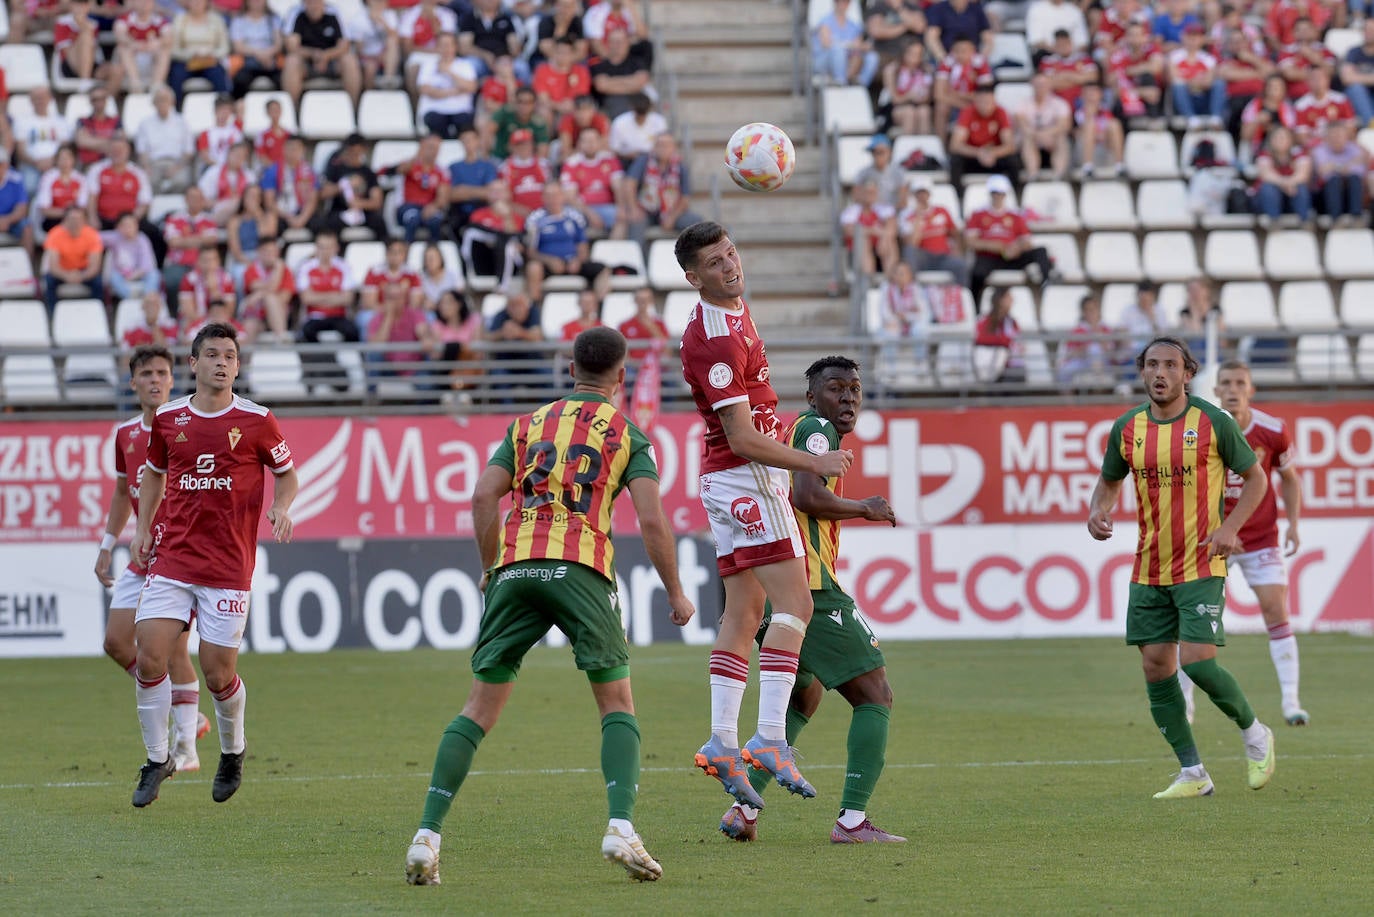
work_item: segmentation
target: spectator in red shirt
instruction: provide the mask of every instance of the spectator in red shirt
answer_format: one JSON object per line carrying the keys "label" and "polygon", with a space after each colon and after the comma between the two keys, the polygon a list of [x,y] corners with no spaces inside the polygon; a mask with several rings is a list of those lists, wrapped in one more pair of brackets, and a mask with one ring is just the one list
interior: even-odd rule
{"label": "spectator in red shirt", "polygon": [[1322,141],[1327,125],[1333,122],[1347,123],[1352,129],[1356,127],[1355,112],[1346,96],[1330,88],[1331,78],[1326,71],[1318,68],[1311,71],[1308,76],[1310,91],[1295,102],[1294,107],[1296,122],[1295,132],[1299,143],[1309,150]]}
{"label": "spectator in red shirt", "polygon": [[1010,316],[1013,300],[1010,288],[998,287],[992,290],[990,298],[991,306],[989,313],[976,324],[974,366],[976,376],[983,382],[1006,383],[1025,382],[1026,374],[1021,345],[1019,324]]}
{"label": "spectator in red shirt", "polygon": [[533,74],[532,83],[542,116],[551,123],[555,123],[558,118],[572,112],[576,97],[591,93],[591,76],[587,65],[576,58],[576,41],[570,37],[564,36],[554,42],[555,53],[552,59],[538,65]]}
{"label": "spectator in red shirt", "polygon": [[243,281],[244,294],[242,313],[249,332],[255,336],[261,332],[264,324],[276,342],[284,343],[290,340],[287,328],[292,300],[296,293],[294,276],[280,255],[280,243],[275,238],[261,240],[255,257],[245,271]]}
{"label": "spectator in red shirt", "polygon": [[619,158],[606,148],[606,137],[592,127],[583,128],[579,136],[577,150],[564,160],[559,178],[568,194],[568,203],[585,217],[592,233],[608,233],[611,238],[625,238],[628,222],[628,203],[624,199],[624,174]]}
{"label": "spectator in red shirt", "polygon": [[81,167],[85,168],[110,155],[111,141],[122,129],[117,107],[110,106],[110,95],[105,86],[99,84],[91,90],[90,99],[93,113],[77,121],[75,128],[75,143]]}
{"label": "spectator in red shirt", "polygon": [[398,300],[406,309],[421,309],[424,302],[423,285],[420,275],[406,263],[410,245],[402,240],[394,239],[386,244],[384,261],[370,269],[362,281],[361,290],[361,311],[375,313]]}
{"label": "spectator in red shirt", "polygon": [[1107,62],[1108,72],[1117,94],[1116,116],[1124,121],[1132,118],[1145,117],[1158,118],[1162,112],[1164,73],[1164,60],[1161,50],[1152,38],[1149,26],[1139,21],[1131,21],[1126,29],[1125,36],[1110,54]]}
{"label": "spectator in red shirt", "polygon": [[487,186],[487,204],[473,212],[463,233],[461,254],[464,261],[477,276],[493,276],[498,278],[498,291],[503,292],[508,288],[515,273],[523,262],[521,238],[524,230],[525,212],[512,203],[509,187],[498,178]]}
{"label": "spectator in red shirt", "polygon": [[1101,81],[1097,65],[1086,53],[1075,49],[1069,31],[1060,28],[1054,34],[1053,53],[1041,59],[1038,66],[1038,71],[1048,76],[1051,89],[1071,106],[1076,105],[1083,86]]}
{"label": "spectator in red shirt", "polygon": [[499,178],[510,188],[512,205],[524,216],[543,206],[543,187],[556,176],[546,161],[535,156],[534,134],[530,129],[522,128],[511,133],[509,155],[498,171]]}
{"label": "spectator in red shirt", "polygon": [[[91,14],[91,0],[68,0],[67,14],[58,18],[53,27],[53,49],[59,60],[58,64],[63,76],[88,82],[97,77],[96,68],[104,61],[98,40],[98,24]],[[117,85],[117,73],[115,79]]]}
{"label": "spectator in red shirt", "polygon": [[94,165],[89,175],[89,205],[91,222],[101,229],[112,229],[120,216],[133,211],[143,222],[152,197],[151,186],[144,172],[130,161],[131,150],[129,142],[121,137],[112,141],[110,158]]}
{"label": "spectator in red shirt", "polygon": [[283,107],[278,99],[273,98],[266,103],[265,112],[269,121],[269,126],[261,132],[254,145],[254,150],[260,170],[272,165],[280,165],[285,155],[285,144],[292,134],[282,125]]}
{"label": "spectator in red shirt", "polygon": [[205,319],[211,302],[222,301],[230,306],[230,315],[235,314],[237,301],[233,278],[222,266],[219,250],[213,245],[208,245],[200,250],[197,256],[196,267],[182,278],[178,291],[178,320],[184,328]]}
{"label": "spectator in red shirt", "polygon": [[186,210],[171,214],[164,220],[164,232],[167,254],[163,261],[163,276],[165,289],[172,291],[178,290],[183,276],[195,266],[199,250],[218,243],[218,226],[208,208],[203,192],[195,185],[185,191]]}
{"label": "spectator in red shirt", "polygon": [[415,157],[396,166],[394,171],[403,177],[402,202],[397,210],[396,217],[403,227],[406,243],[414,242],[422,225],[432,241],[443,237],[447,214],[450,179],[447,171],[437,164],[441,138],[431,133],[422,138]]}
{"label": "spectator in red shirt", "polygon": [[129,326],[122,332],[121,345],[128,350],[147,345],[170,347],[174,345],[177,339],[178,325],[168,314],[161,290],[150,290],[141,297],[141,323]]}
{"label": "spectator in red shirt", "polygon": [[582,331],[603,325],[601,320],[602,300],[595,290],[586,288],[578,292],[578,304],[579,312],[578,317],[564,324],[561,330],[560,339],[564,342],[572,342]]}
{"label": "spectator in red shirt", "polygon": [[571,113],[563,116],[557,124],[558,138],[563,155],[577,146],[581,131],[587,127],[593,127],[606,138],[610,134],[610,121],[597,107],[595,98],[589,94],[576,97]]}
{"label": "spectator in red shirt", "polygon": [[1308,21],[1319,35],[1333,19],[1333,12],[1339,12],[1342,20],[1340,24],[1344,24],[1344,12],[1338,4],[1324,3],[1319,0],[1275,0],[1269,8],[1265,23],[1265,36],[1277,52],[1300,40],[1298,22]]}
{"label": "spectator in red shirt", "polygon": [[[348,342],[359,342],[360,332],[354,318],[355,298],[357,283],[347,263],[339,255],[339,239],[334,232],[326,229],[317,233],[315,254],[298,267],[295,280],[300,302],[300,338],[303,343],[319,344],[322,333],[333,339],[341,338]],[[308,350],[301,355],[309,381],[318,381],[331,386],[337,391],[348,391],[347,376],[331,353]]]}
{"label": "spectator in red shirt", "polygon": [[1312,202],[1310,186],[1313,172],[1311,158],[1295,140],[1292,132],[1284,127],[1274,127],[1269,130],[1264,150],[1258,156],[1256,162],[1257,179],[1254,190],[1254,207],[1260,215],[1260,225],[1267,227],[1286,210],[1292,212],[1304,223],[1311,218]]}
{"label": "spectator in red shirt", "polygon": [[839,216],[846,246],[855,256],[855,269],[870,278],[886,271],[890,271],[900,258],[897,237],[896,214],[894,208],[878,200],[878,185],[871,181],[866,181],[855,185],[851,193],[851,202]]}
{"label": "spectator in red shirt", "polygon": [[118,60],[123,72],[123,84],[125,91],[133,93],[144,92],[150,87],[165,83],[168,77],[170,64],[170,21],[156,9],[154,0],[130,0],[125,7],[128,11],[114,23]]}
{"label": "spectator in red shirt", "polygon": [[1296,126],[1296,112],[1287,98],[1287,82],[1282,75],[1275,73],[1265,79],[1262,93],[1247,104],[1241,115],[1240,142],[1253,153],[1257,152],[1264,146],[1267,132],[1277,125],[1292,129]]}
{"label": "spectator in red shirt", "polygon": [[1262,93],[1265,79],[1275,72],[1275,68],[1261,47],[1258,51],[1243,31],[1236,29],[1225,32],[1223,56],[1218,70],[1219,76],[1226,83],[1227,107],[1227,125],[1233,134],[1238,133],[1241,116],[1247,105]]}
{"label": "spectator in red shirt", "polygon": [[970,286],[976,309],[981,310],[981,297],[989,275],[996,270],[1025,270],[1033,265],[1038,268],[1042,287],[1055,279],[1052,263],[1045,249],[1034,245],[1028,224],[1020,213],[1008,206],[1008,196],[1013,187],[1005,175],[992,175],[986,184],[991,204],[969,216],[965,230],[965,241],[975,257],[971,272]]}
{"label": "spectator in red shirt", "polygon": [[952,133],[948,147],[951,177],[956,187],[961,186],[963,175],[967,173],[1015,175],[1019,170],[1016,139],[1009,115],[996,103],[993,86],[988,82],[977,87],[972,104],[961,110]]}
{"label": "spectator in red shirt", "polygon": [[1098,378],[1112,374],[1118,358],[1118,343],[1112,337],[1114,330],[1101,320],[1101,302],[1096,295],[1090,293],[1083,296],[1080,302],[1080,319],[1070,332],[1070,337],[1060,344],[1058,372],[1059,382],[1072,385],[1079,376]]}
{"label": "spectator in red shirt", "polygon": [[968,285],[968,265],[960,253],[961,243],[960,233],[952,215],[946,208],[932,203],[933,185],[928,178],[918,177],[911,182],[913,194],[907,207],[898,215],[898,229],[904,261],[912,266],[915,271],[948,271],[953,275],[957,284]]}
{"label": "spectator in red shirt", "polygon": [[1313,23],[1307,19],[1299,19],[1294,25],[1294,41],[1280,52],[1278,58],[1278,69],[1289,83],[1289,99],[1296,99],[1302,96],[1308,88],[1308,76],[1312,69],[1322,69],[1333,75],[1336,68],[1335,56],[1321,41]]}
{"label": "spectator in red shirt", "polygon": [[1174,110],[1177,116],[1187,118],[1189,129],[1200,127],[1206,122],[1213,127],[1222,127],[1227,109],[1226,81],[1219,78],[1217,59],[1204,49],[1206,38],[1202,24],[1190,24],[1184,28],[1183,46],[1170,53],[1168,67]]}
{"label": "spectator in red shirt", "polygon": [[635,314],[621,323],[618,329],[626,339],[629,354],[636,359],[642,358],[654,341],[667,341],[668,331],[666,325],[658,313],[657,304],[652,288],[645,286],[634,290]]}
{"label": "spectator in red shirt", "polygon": [[950,54],[938,65],[935,80],[935,129],[943,137],[948,133],[950,121],[959,116],[973,104],[978,87],[985,85],[991,87],[993,80],[992,72],[986,60],[977,53],[972,40],[962,37],[954,41]]}
{"label": "spectator in red shirt", "polygon": [[74,149],[67,143],[58,148],[53,167],[41,176],[32,209],[42,231],[46,232],[58,224],[68,208],[75,206],[84,209],[88,202],[87,178],[76,169],[77,156]]}

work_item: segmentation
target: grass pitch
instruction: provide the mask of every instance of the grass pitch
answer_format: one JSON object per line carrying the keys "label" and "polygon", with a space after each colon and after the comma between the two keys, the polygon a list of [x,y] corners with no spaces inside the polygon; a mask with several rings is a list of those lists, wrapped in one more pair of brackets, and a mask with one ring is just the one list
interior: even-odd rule
{"label": "grass pitch", "polygon": [[[1173,758],[1150,720],[1135,651],[1110,640],[885,644],[896,699],[887,768],[869,811],[878,824],[912,838],[906,846],[832,846],[827,840],[840,795],[849,707],[831,693],[799,743],[803,768],[820,795],[805,801],[770,788],[756,844],[733,844],[715,830],[729,797],[690,763],[707,730],[706,649],[656,645],[632,653],[644,757],[636,825],[666,872],[657,884],[638,885],[598,856],[604,813],[596,708],[566,649],[534,651],[501,723],[484,743],[445,828],[441,887],[411,888],[403,881],[403,855],[418,818],[439,733],[463,703],[469,679],[466,653],[346,651],[325,655],[245,656],[249,749],[243,788],[227,805],[213,804],[208,788],[219,750],[213,734],[200,742],[203,771],[165,783],[159,801],[140,811],[128,803],[142,757],[130,681],[107,660],[0,660],[0,913],[388,914],[393,913],[704,914],[724,908],[752,913],[1369,913],[1374,910],[1374,777],[1370,698],[1374,696],[1374,642],[1340,635],[1302,636],[1303,698],[1314,724],[1299,730],[1282,725],[1274,676],[1263,638],[1237,637],[1221,656],[1278,736],[1279,768],[1269,788],[1249,791],[1236,729],[1200,697],[1197,737],[1218,792],[1212,799],[1158,803],[1149,797],[1172,779]],[[751,690],[741,722],[750,727],[757,707]]]}

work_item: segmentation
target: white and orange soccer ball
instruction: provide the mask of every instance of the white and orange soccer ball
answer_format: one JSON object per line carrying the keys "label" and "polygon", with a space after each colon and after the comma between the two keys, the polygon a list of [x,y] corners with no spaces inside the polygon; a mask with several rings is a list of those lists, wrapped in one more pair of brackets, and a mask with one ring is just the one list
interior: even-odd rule
{"label": "white and orange soccer ball", "polygon": [[731,178],[738,187],[750,192],[770,192],[781,188],[795,169],[796,155],[792,141],[782,129],[769,123],[755,122],[740,127],[729,140],[725,154],[725,165]]}

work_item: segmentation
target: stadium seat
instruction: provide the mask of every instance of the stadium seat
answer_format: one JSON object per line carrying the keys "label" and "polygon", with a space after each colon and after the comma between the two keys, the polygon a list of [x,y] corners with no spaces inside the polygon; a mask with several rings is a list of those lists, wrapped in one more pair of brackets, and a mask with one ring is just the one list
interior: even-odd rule
{"label": "stadium seat", "polygon": [[[63,115],[69,123],[74,125],[77,121],[89,117],[94,111],[88,94],[80,93],[75,93],[67,97],[63,110]],[[116,100],[112,97],[107,100],[106,111],[109,116],[120,117],[120,111]]]}
{"label": "stadium seat", "polygon": [[1140,256],[1135,237],[1131,232],[1094,232],[1088,238],[1085,251],[1086,273],[1094,283],[1126,282],[1137,282],[1143,278]]}
{"label": "stadium seat", "polygon": [[604,264],[613,269],[617,267],[628,267],[634,271],[630,274],[618,274],[612,271],[611,280],[611,289],[623,291],[635,290],[647,284],[647,271],[641,246],[636,242],[629,240],[600,239],[592,243],[589,256],[591,261]]}
{"label": "stadium seat", "polygon": [[0,370],[0,402],[12,404],[46,404],[61,401],[61,394],[58,386],[55,362],[51,356],[40,354],[11,354],[3,357],[3,366]]}
{"label": "stadium seat", "polygon": [[371,269],[385,262],[386,241],[354,241],[344,247],[342,256],[348,265],[355,280],[360,284]]}
{"label": "stadium seat", "polygon": [[[117,346],[122,345],[125,332],[131,328],[141,326],[144,321],[141,299],[136,298],[127,298],[119,302],[116,308],[114,319],[113,339]],[[170,311],[164,299],[160,313],[159,320],[166,322],[171,322]]]}
{"label": "stadium seat", "polygon": [[258,347],[253,349],[247,365],[249,386],[254,395],[266,399],[304,399],[308,397],[308,391],[303,380],[303,371],[300,356],[293,347]]}
{"label": "stadium seat", "polygon": [[[910,156],[918,150],[924,153],[927,158],[946,166],[949,161],[947,152],[944,145],[936,135],[901,135],[893,139],[893,156],[895,162],[904,164]],[[908,170],[908,175],[912,177],[921,176],[933,181],[945,181],[949,178],[946,168],[934,169]]]}
{"label": "stadium seat", "polygon": [[1026,371],[1026,383],[1031,386],[1048,387],[1054,384],[1054,365],[1048,349],[1044,341],[1035,339],[1021,341],[1021,355]]}
{"label": "stadium seat", "polygon": [[1080,317],[1080,304],[1083,297],[1089,293],[1088,286],[1054,284],[1044,290],[1040,304],[1040,321],[1042,329],[1046,332],[1058,333],[1067,332],[1077,325]]}
{"label": "stadium seat", "polygon": [[956,226],[962,228],[964,223],[961,201],[959,193],[951,183],[937,183],[932,187],[931,198],[932,206],[940,206],[945,207],[952,217]]}
{"label": "stadium seat", "polygon": [[147,93],[130,93],[125,96],[121,111],[121,122],[125,134],[131,137],[137,133],[139,125],[148,117],[154,113],[151,95]]}
{"label": "stadium seat", "polygon": [[[1072,187],[1068,182],[1054,181],[1050,182],[1029,182],[1024,186],[1021,198],[1021,206],[1025,210],[1033,228],[1037,230],[1075,232],[1080,228],[1078,209]],[[1039,215],[1042,219],[1032,219],[1032,213]]]}
{"label": "stadium seat", "polygon": [[[813,31],[828,14],[833,12],[834,6],[832,0],[808,0],[808,30]],[[857,24],[863,25],[861,14],[856,5],[851,5],[847,18]]]}
{"label": "stadium seat", "polygon": [[[1029,287],[1022,285],[1014,285],[1009,287],[1012,299],[1011,316],[1023,332],[1035,333],[1039,331],[1039,321],[1034,296]],[[990,312],[994,285],[990,284],[983,292],[981,314],[985,315]]]}
{"label": "stadium seat", "polygon": [[0,298],[8,299],[33,297],[39,293],[33,271],[32,263],[27,253],[20,247],[0,248]]}
{"label": "stadium seat", "polygon": [[23,118],[33,115],[33,106],[28,94],[16,94],[10,96],[5,104],[5,110],[11,123],[17,123]]}
{"label": "stadium seat", "polygon": [[1210,140],[1214,146],[1217,161],[1228,164],[1238,172],[1238,160],[1235,144],[1230,134],[1221,130],[1210,130],[1208,131],[1191,131],[1185,134],[1180,142],[1179,155],[1179,169],[1184,178],[1189,178],[1197,171],[1191,164],[1196,146],[1204,140]]}
{"label": "stadium seat", "polygon": [[314,255],[315,247],[314,242],[300,242],[287,245],[283,253],[283,257],[288,269],[295,273],[303,263]]}
{"label": "stadium seat", "polygon": [[579,317],[578,297],[576,292],[561,291],[545,293],[540,308],[541,327],[546,340],[556,341],[561,339],[563,326]]}
{"label": "stadium seat", "polygon": [[1131,131],[1126,136],[1124,162],[1128,175],[1134,180],[1179,178],[1177,149],[1172,132],[1164,131]]}
{"label": "stadium seat", "polygon": [[1181,231],[1160,231],[1145,234],[1142,246],[1142,257],[1145,276],[1157,283],[1172,281],[1185,281],[1201,275],[1192,233]]}
{"label": "stadium seat", "polygon": [[62,373],[66,400],[86,402],[112,400],[118,379],[116,366],[111,352],[112,341],[104,304],[97,299],[63,300],[58,302],[52,318],[52,334],[54,345],[59,348],[96,346],[106,348],[105,352],[70,354],[65,359]]}
{"label": "stadium seat", "polygon": [[1326,46],[1339,61],[1344,61],[1348,51],[1363,44],[1363,35],[1361,30],[1352,28],[1331,28],[1326,31],[1323,39]]}
{"label": "stadium seat", "polygon": [[675,241],[671,239],[657,239],[650,243],[648,262],[648,279],[651,286],[657,291],[682,290],[692,290],[691,286],[685,278],[684,271],[677,262],[674,252]]}
{"label": "stadium seat", "polygon": [[170,194],[157,194],[152,197],[147,216],[150,222],[160,225],[169,214],[185,209],[185,199],[183,194]]}
{"label": "stadium seat", "polygon": [[465,150],[461,140],[452,139],[441,141],[438,157],[439,166],[446,170],[453,164],[465,159]]}
{"label": "stadium seat", "polygon": [[1271,332],[1279,329],[1271,288],[1267,282],[1257,281],[1236,281],[1222,285],[1218,300],[1226,330],[1230,332]]}
{"label": "stadium seat", "polygon": [[1304,230],[1269,231],[1265,240],[1263,265],[1269,276],[1275,280],[1315,279],[1323,276],[1316,238],[1312,232]]}
{"label": "stadium seat", "polygon": [[1329,286],[1325,281],[1292,281],[1283,284],[1279,291],[1278,308],[1279,321],[1287,330],[1303,332],[1336,331],[1340,326],[1340,320],[1337,315]]}
{"label": "stadium seat", "polygon": [[[85,80],[80,78],[67,76],[61,64],[61,58],[55,49],[48,59],[49,67],[49,80],[53,93],[60,98],[72,93],[86,91],[94,84],[95,80]],[[97,60],[97,73],[99,68],[99,64]]]}
{"label": "stadium seat", "polygon": [[52,343],[48,314],[43,303],[35,300],[21,300],[0,303],[0,347],[51,347]]}
{"label": "stadium seat", "polygon": [[330,140],[317,142],[311,155],[312,166],[321,179],[332,156],[340,149],[341,145],[339,141]]}
{"label": "stadium seat", "polygon": [[1340,318],[1344,326],[1358,330],[1374,330],[1374,281],[1350,281],[1343,284],[1340,300]]}
{"label": "stadium seat", "polygon": [[670,335],[675,338],[680,338],[686,328],[692,313],[699,301],[699,294],[694,290],[674,290],[667,294],[663,307],[663,318]]}
{"label": "stadium seat", "polygon": [[1323,262],[1326,274],[1333,279],[1374,278],[1374,232],[1365,228],[1352,229],[1334,229],[1326,233]]}
{"label": "stadium seat", "polygon": [[844,135],[872,135],[877,129],[877,122],[873,112],[872,102],[866,87],[854,86],[831,86],[824,89],[822,99],[823,124],[827,133],[834,132]]}
{"label": "stadium seat", "polygon": [[214,108],[216,94],[211,92],[192,92],[185,95],[183,100],[181,112],[187,127],[195,138],[215,125]]}
{"label": "stadium seat", "polygon": [[1061,280],[1068,283],[1081,283],[1085,277],[1076,237],[1069,233],[1054,233],[1046,234],[1036,232],[1033,237],[1033,244],[1044,246],[1054,262],[1055,269],[1059,272]]}
{"label": "stadium seat", "polygon": [[1026,37],[1022,32],[998,32],[993,35],[993,46],[990,60],[994,69],[994,76],[999,81],[1025,82],[1035,73]]}
{"label": "stadium seat", "polygon": [[[1137,285],[1132,283],[1112,283],[1104,286],[1102,290],[1102,321],[1110,327],[1120,327],[1121,319],[1127,308],[1136,302],[1137,296]],[[1075,321],[1077,320],[1075,306]]]}
{"label": "stadium seat", "polygon": [[507,298],[505,294],[493,293],[488,293],[482,298],[481,305],[481,313],[484,323],[489,321],[501,311],[506,305]]}
{"label": "stadium seat", "polygon": [[602,303],[601,318],[603,324],[616,329],[624,322],[633,317],[637,310],[633,293],[622,291],[608,293]]}
{"label": "stadium seat", "polygon": [[1080,189],[1079,212],[1084,228],[1090,230],[1135,230],[1138,224],[1129,185],[1123,182],[1111,181],[1084,182]]}
{"label": "stadium seat", "polygon": [[1362,379],[1368,381],[1374,381],[1374,333],[1367,333],[1360,336],[1357,341],[1355,351],[1355,365],[1358,376]]}
{"label": "stadium seat", "polygon": [[1217,281],[1263,279],[1265,275],[1260,262],[1259,250],[1254,233],[1248,230],[1216,230],[1207,234],[1204,252],[1204,266],[1208,276]]}
{"label": "stadium seat", "polygon": [[415,157],[419,147],[418,140],[379,140],[373,144],[370,159],[371,167],[375,172],[385,168],[390,168]]}
{"label": "stadium seat", "polygon": [[104,303],[94,299],[73,299],[58,301],[52,317],[52,339],[55,346],[103,345],[108,346],[112,344],[110,329]]}
{"label": "stadium seat", "polygon": [[1298,378],[1303,381],[1316,382],[1338,382],[1353,381],[1354,373],[1348,341],[1343,334],[1302,334],[1297,341],[1294,363]]}
{"label": "stadium seat", "polygon": [[996,104],[1009,113],[1014,113],[1026,102],[1032,98],[1033,92],[1028,83],[1002,82],[996,85],[994,93]]}
{"label": "stadium seat", "polygon": [[1197,221],[1190,205],[1187,188],[1183,181],[1175,179],[1147,180],[1139,185],[1137,193],[1137,213],[1141,226],[1146,230],[1175,230],[1192,229]]}
{"label": "stadium seat", "polygon": [[578,292],[587,287],[587,281],[581,275],[553,275],[545,277],[543,285],[545,292],[555,291],[562,292]]}
{"label": "stadium seat", "polygon": [[399,138],[411,138],[415,136],[414,118],[409,95],[402,90],[369,90],[363,92],[359,104],[357,120],[359,133],[370,139]]}
{"label": "stadium seat", "polygon": [[43,48],[37,44],[0,43],[0,69],[6,74],[6,87],[10,94],[24,94],[39,86],[47,86],[49,82],[49,67]]}
{"label": "stadium seat", "polygon": [[[441,240],[438,244],[446,267],[462,277],[464,273],[464,266],[458,246],[455,242],[447,240]],[[407,257],[407,264],[417,271],[422,269],[424,252],[429,243],[417,241],[411,244]]]}
{"label": "stadium seat", "polygon": [[244,134],[255,140],[270,124],[266,111],[267,102],[274,100],[279,101],[283,108],[281,122],[282,127],[290,133],[296,133],[298,128],[295,105],[289,93],[282,91],[252,91],[244,96],[243,123]]}
{"label": "stadium seat", "polygon": [[973,379],[973,350],[971,340],[945,340],[939,342],[936,347],[935,372],[937,385],[944,388],[958,387],[967,383]]}
{"label": "stadium seat", "polygon": [[347,92],[340,90],[309,90],[302,95],[299,114],[301,134],[309,140],[342,140],[357,130],[352,101]]}
{"label": "stadium seat", "polygon": [[871,157],[866,147],[871,139],[869,135],[839,136],[837,143],[837,174],[842,185],[848,187],[853,184],[861,170],[872,163]]}
{"label": "stadium seat", "polygon": [[[978,210],[987,207],[990,203],[990,197],[987,191],[985,182],[978,181],[967,184],[964,188],[962,194],[962,209],[966,217]],[[1014,209],[1018,208],[1018,196],[1014,187],[1011,192],[1007,194],[1007,207]]]}
{"label": "stadium seat", "polygon": [[872,285],[866,290],[865,295],[863,318],[863,327],[865,332],[870,335],[876,335],[884,330],[883,325],[882,308],[883,290],[880,285]]}

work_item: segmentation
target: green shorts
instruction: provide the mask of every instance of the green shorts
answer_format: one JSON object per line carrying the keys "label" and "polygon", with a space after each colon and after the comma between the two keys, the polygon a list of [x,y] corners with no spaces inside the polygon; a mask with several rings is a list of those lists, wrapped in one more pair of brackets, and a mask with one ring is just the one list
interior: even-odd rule
{"label": "green shorts", "polygon": [[495,683],[513,682],[526,652],[554,626],[566,635],[572,646],[578,670],[610,674],[609,670],[624,669],[619,678],[628,674],[629,653],[616,586],[591,568],[568,561],[540,560],[516,562],[492,571],[485,595],[485,607],[472,660],[473,674],[480,680]]}
{"label": "green shorts", "polygon": [[[872,631],[851,600],[845,604],[817,605],[807,629],[800,655],[796,687],[804,688],[817,678],[827,690],[832,690],[864,674],[885,667],[885,660]],[[771,605],[766,607],[763,625],[755,637],[760,647],[771,618]]]}
{"label": "green shorts", "polygon": [[1141,645],[1176,642],[1186,642],[1224,646],[1225,642],[1222,614],[1225,597],[1225,577],[1209,577],[1172,586],[1152,586],[1133,582],[1129,584],[1129,597],[1126,620],[1126,642],[1131,645]]}

